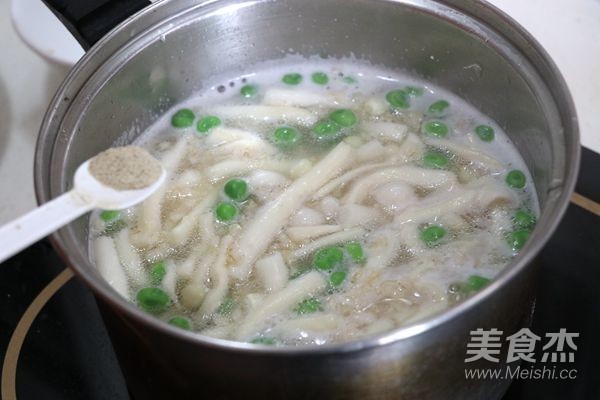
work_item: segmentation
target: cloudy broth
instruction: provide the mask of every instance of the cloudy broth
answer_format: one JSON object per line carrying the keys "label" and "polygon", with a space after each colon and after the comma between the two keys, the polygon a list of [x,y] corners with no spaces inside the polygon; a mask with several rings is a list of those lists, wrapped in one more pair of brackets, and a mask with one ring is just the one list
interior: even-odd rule
{"label": "cloudy broth", "polygon": [[90,241],[93,258],[102,276],[123,296],[167,323],[213,337],[267,345],[294,345],[340,343],[388,331],[442,311],[485,287],[521,249],[535,224],[538,208],[533,184],[523,160],[499,125],[453,94],[427,82],[357,62],[323,61],[256,66],[251,74],[217,79],[196,97],[176,106],[136,141],[158,158],[169,174],[166,184],[146,202],[127,211],[95,213],[91,218]]}

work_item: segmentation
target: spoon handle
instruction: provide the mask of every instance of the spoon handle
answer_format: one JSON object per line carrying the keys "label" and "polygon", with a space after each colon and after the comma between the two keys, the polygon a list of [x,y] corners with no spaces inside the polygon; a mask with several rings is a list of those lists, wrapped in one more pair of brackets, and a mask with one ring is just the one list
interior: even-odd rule
{"label": "spoon handle", "polygon": [[44,204],[24,215],[0,227],[0,262],[2,262],[14,254],[65,225],[80,216],[93,209],[93,204],[85,200],[76,191],[70,191]]}

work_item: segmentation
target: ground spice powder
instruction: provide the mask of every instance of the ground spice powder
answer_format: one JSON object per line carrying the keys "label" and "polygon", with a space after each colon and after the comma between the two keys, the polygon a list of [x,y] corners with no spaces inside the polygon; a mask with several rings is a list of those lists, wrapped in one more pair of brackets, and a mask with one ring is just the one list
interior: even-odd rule
{"label": "ground spice powder", "polygon": [[145,150],[136,146],[123,146],[109,149],[100,153],[89,161],[89,172],[99,181],[105,185],[117,190],[135,190],[144,188],[149,186],[158,180],[162,172],[161,164],[150,154]]}

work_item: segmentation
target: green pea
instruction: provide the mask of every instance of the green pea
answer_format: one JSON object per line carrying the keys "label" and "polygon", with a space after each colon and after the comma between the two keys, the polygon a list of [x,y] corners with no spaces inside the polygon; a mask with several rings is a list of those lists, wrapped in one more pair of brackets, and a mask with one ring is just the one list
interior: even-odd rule
{"label": "green pea", "polygon": [[329,270],[333,269],[336,265],[341,263],[343,259],[343,250],[339,247],[326,247],[317,251],[313,259],[313,263],[316,268],[323,270]]}
{"label": "green pea", "polygon": [[246,98],[250,98],[255,96],[257,94],[258,90],[256,86],[252,85],[245,85],[240,89],[240,93],[242,97]]}
{"label": "green pea", "polygon": [[350,76],[347,76],[342,79],[344,83],[349,84],[353,84],[357,82],[358,81],[354,78]]}
{"label": "green pea", "polygon": [[152,284],[157,285],[161,284],[166,274],[166,263],[163,261],[159,261],[154,263],[150,266],[150,268],[149,272]]}
{"label": "green pea", "polygon": [[293,145],[299,141],[300,137],[300,133],[296,129],[289,127],[280,127],[275,130],[273,137],[273,141],[278,145],[282,147],[289,147]]}
{"label": "green pea", "polygon": [[275,338],[263,336],[259,336],[251,340],[250,343],[254,344],[269,345],[274,345],[277,343],[276,342]]}
{"label": "green pea", "polygon": [[207,116],[198,121],[197,126],[197,131],[201,133],[206,133],[211,129],[220,125],[221,121],[218,117],[214,116]]}
{"label": "green pea", "polygon": [[354,262],[359,263],[363,263],[365,260],[364,252],[362,247],[360,243],[356,242],[350,242],[345,245],[345,248],[348,253]]}
{"label": "green pea", "polygon": [[386,99],[390,105],[394,108],[399,108],[406,109],[410,107],[410,101],[409,96],[406,91],[402,90],[396,90],[386,93]]}
{"label": "green pea", "polygon": [[296,85],[300,84],[303,78],[301,74],[297,73],[291,73],[284,75],[282,79],[283,83],[290,85]]}
{"label": "green pea", "polygon": [[238,210],[235,205],[228,202],[220,202],[217,206],[215,211],[217,219],[222,222],[227,222],[232,220],[237,216]]}
{"label": "green pea", "polygon": [[313,82],[316,84],[321,85],[325,85],[329,82],[329,78],[327,74],[322,72],[314,72],[311,77]]}
{"label": "green pea", "polygon": [[524,188],[526,184],[526,179],[525,175],[522,171],[518,170],[511,170],[507,175],[505,180],[508,185],[509,186],[513,188],[520,189]]}
{"label": "green pea", "polygon": [[535,226],[536,222],[536,216],[531,212],[527,210],[518,210],[515,214],[513,218],[513,226],[518,230],[530,230]]}
{"label": "green pea", "polygon": [[226,316],[231,314],[235,305],[235,303],[231,297],[226,297],[217,309],[217,314]]}
{"label": "green pea", "polygon": [[490,279],[477,275],[470,275],[467,280],[467,284],[469,288],[475,291],[477,291],[488,285],[490,283]]}
{"label": "green pea", "polygon": [[191,327],[191,323],[187,318],[180,316],[173,316],[168,322],[169,324],[182,329],[186,330],[190,330],[192,326]]}
{"label": "green pea", "polygon": [[352,126],[357,123],[357,118],[355,114],[351,110],[345,109],[340,109],[335,111],[330,114],[330,119],[338,124],[343,127],[348,127]]}
{"label": "green pea", "polygon": [[427,227],[421,231],[421,239],[428,247],[432,247],[438,244],[442,238],[446,236],[446,230],[442,227],[438,225],[432,225]]}
{"label": "green pea", "polygon": [[450,106],[449,102],[448,102],[444,100],[439,100],[430,105],[428,109],[429,113],[434,114],[441,114]]}
{"label": "green pea", "polygon": [[332,120],[324,120],[316,123],[313,128],[313,132],[320,138],[325,138],[333,136],[341,131],[341,126],[336,122]]}
{"label": "green pea", "polygon": [[240,179],[236,178],[234,179],[230,179],[224,186],[224,191],[227,196],[233,200],[240,202],[245,200],[248,196],[248,185],[245,180]]}
{"label": "green pea", "polygon": [[530,235],[530,230],[519,230],[513,232],[509,234],[507,241],[509,245],[513,251],[517,251],[521,250],[524,246]]}
{"label": "green pea", "polygon": [[102,233],[103,235],[112,236],[123,229],[127,226],[126,222],[122,219],[116,219],[118,220],[110,221],[108,222],[103,232]]}
{"label": "green pea", "polygon": [[330,281],[331,285],[336,286],[340,286],[344,281],[346,279],[347,273],[343,271],[337,271],[332,273],[330,277]]}
{"label": "green pea", "polygon": [[120,211],[114,210],[105,210],[100,213],[100,217],[103,221],[108,222],[113,221],[119,218],[120,216]]}
{"label": "green pea", "polygon": [[147,287],[149,288],[144,288],[138,291],[136,297],[138,304],[141,308],[147,312],[155,314],[160,313],[166,310],[170,304],[170,300],[168,295],[162,290],[158,288],[152,287]]}
{"label": "green pea", "polygon": [[323,309],[322,305],[319,299],[315,298],[309,298],[304,300],[300,303],[297,306],[294,310],[299,314],[309,314],[314,313],[318,311],[322,311]]}
{"label": "green pea", "polygon": [[184,109],[179,110],[172,116],[171,121],[172,126],[176,128],[184,128],[192,126],[195,119],[195,115],[193,111],[189,109]]}
{"label": "green pea", "polygon": [[423,88],[410,86],[405,87],[405,91],[409,96],[413,97],[417,97],[423,95],[424,91]]}
{"label": "green pea", "polygon": [[444,137],[448,135],[449,130],[448,126],[444,123],[440,121],[429,121],[424,124],[424,132],[432,136],[439,137]]}
{"label": "green pea", "polygon": [[448,158],[444,154],[437,152],[430,151],[425,154],[423,158],[423,163],[426,167],[436,169],[443,169],[447,167],[449,163]]}
{"label": "green pea", "polygon": [[494,139],[495,135],[494,129],[491,127],[487,125],[480,125],[475,128],[475,132],[482,141],[486,142],[490,142]]}

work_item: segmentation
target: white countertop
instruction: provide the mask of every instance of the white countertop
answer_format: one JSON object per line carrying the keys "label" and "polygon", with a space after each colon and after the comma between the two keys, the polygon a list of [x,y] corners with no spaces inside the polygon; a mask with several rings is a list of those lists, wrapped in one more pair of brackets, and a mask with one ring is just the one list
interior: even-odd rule
{"label": "white countertop", "polygon": [[0,50],[2,55],[0,59],[0,186],[0,223],[9,220],[36,206],[33,187],[33,153],[40,123],[52,96],[67,73],[67,68],[49,64],[26,46],[16,34],[10,21],[10,0],[0,0]]}
{"label": "white countertop", "polygon": [[[0,183],[2,187],[0,194],[0,223],[10,220],[35,206],[33,186],[33,152],[38,129],[47,106],[54,92],[68,72],[66,68],[50,64],[27,47],[17,35],[10,21],[10,0],[0,0],[0,50],[2,54],[0,61]],[[600,106],[600,0],[490,0],[496,5],[512,16],[532,33],[548,51],[565,77],[574,97],[580,121],[583,145],[600,153],[600,131],[596,126],[595,115]]]}
{"label": "white countertop", "polygon": [[600,153],[600,131],[598,127],[598,110],[600,106],[600,0],[490,0],[490,2],[509,14],[529,31],[549,53],[565,78],[575,102],[580,125],[582,144]]}

